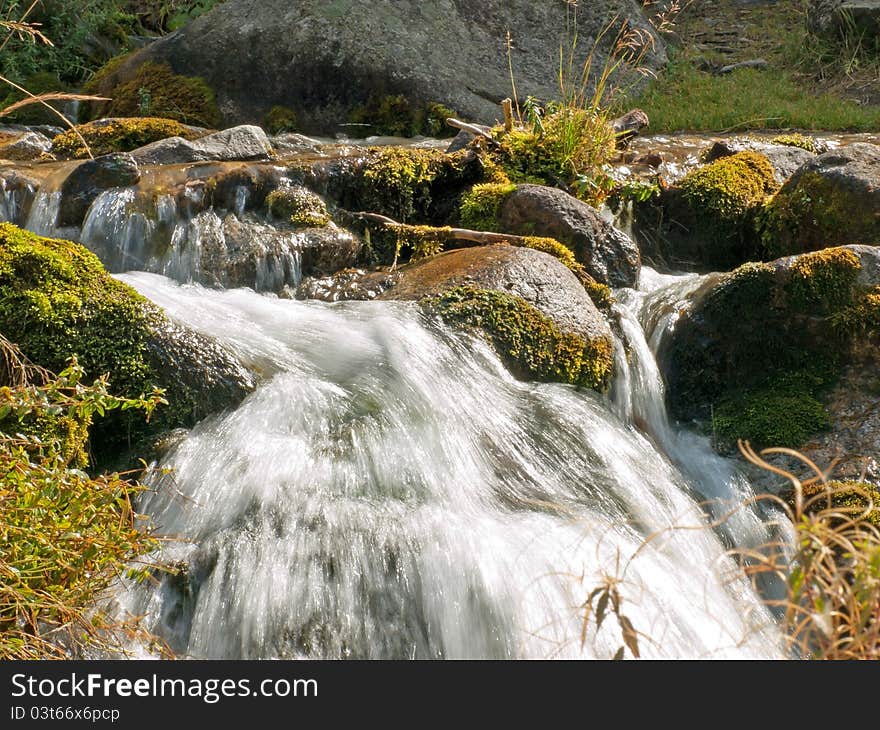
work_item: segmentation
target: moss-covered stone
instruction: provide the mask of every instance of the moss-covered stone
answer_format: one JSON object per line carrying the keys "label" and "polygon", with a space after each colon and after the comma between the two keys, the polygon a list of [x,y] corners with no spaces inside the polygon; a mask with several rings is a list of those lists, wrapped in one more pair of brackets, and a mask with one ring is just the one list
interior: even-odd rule
{"label": "moss-covered stone", "polygon": [[305,188],[298,186],[293,186],[272,191],[266,198],[266,204],[271,215],[279,219],[285,219],[298,228],[315,228],[326,227],[330,222],[330,215],[326,205],[319,196]]}
{"label": "moss-covered stone", "polygon": [[298,131],[299,126],[298,116],[294,110],[284,106],[273,106],[265,116],[263,120],[263,126],[269,134],[274,135]]}
{"label": "moss-covered stone", "polygon": [[521,298],[497,291],[461,285],[452,289],[439,296],[424,300],[423,306],[449,323],[475,330],[488,338],[512,372],[520,377],[545,381],[560,382],[602,390],[607,387],[613,366],[613,349],[610,339],[601,338],[591,341],[572,333],[562,332],[553,321]]}
{"label": "moss-covered stone", "polygon": [[799,148],[815,154],[818,154],[824,151],[823,146],[813,138],[799,133],[793,133],[775,136],[771,141],[774,144]]}
{"label": "moss-covered stone", "polygon": [[500,231],[498,218],[501,207],[509,195],[516,190],[516,183],[507,183],[486,183],[475,186],[463,196],[460,208],[460,219],[463,227],[481,231]]}
{"label": "moss-covered stone", "polygon": [[[32,362],[59,373],[74,354],[90,379],[109,373],[111,388],[122,396],[135,398],[152,391],[155,386],[164,387],[171,405],[156,412],[149,425],[131,411],[115,412],[94,426],[92,452],[99,463],[116,456],[138,438],[177,426],[190,426],[213,409],[230,403],[213,402],[211,387],[234,394],[236,373],[231,369],[215,371],[215,386],[200,385],[196,359],[184,348],[185,336],[156,306],[106,272],[97,257],[79,244],[37,236],[6,223],[0,223],[0,330]],[[203,349],[209,359],[211,345],[193,336],[185,345]]]}
{"label": "moss-covered stone", "polygon": [[438,216],[434,212],[439,199],[444,196],[456,196],[460,190],[476,181],[482,171],[470,154],[464,151],[449,155],[434,149],[388,147],[371,151],[361,173],[362,183],[358,191],[361,197],[359,201],[366,209],[385,214],[400,222],[433,222]]}
{"label": "moss-covered stone", "polygon": [[755,220],[768,196],[778,189],[771,163],[764,155],[751,151],[744,151],[715,161],[691,172],[681,181],[678,190],[685,209],[681,221],[689,230],[691,235],[704,240],[719,252],[717,257],[709,257],[712,264],[739,263],[745,260],[758,258],[759,242]]}
{"label": "moss-covered stone", "polygon": [[442,138],[453,136],[456,132],[446,125],[446,119],[457,117],[456,111],[437,103],[418,104],[402,95],[388,95],[370,98],[367,103],[353,110],[349,118],[350,123],[368,126],[371,134],[405,137],[424,136]]}
{"label": "moss-covered stone", "polygon": [[830,419],[822,403],[823,394],[837,381],[845,364],[846,354],[867,331],[876,331],[880,320],[880,297],[874,289],[864,291],[858,283],[861,266],[859,256],[850,248],[833,248],[770,264],[746,264],[722,279],[680,320],[668,351],[661,353],[675,417],[711,421],[719,446],[729,448],[741,437],[759,446],[800,446],[812,435],[828,427]]}
{"label": "moss-covered stone", "polygon": [[[852,519],[864,513],[866,521],[875,527],[880,528],[880,489],[875,485],[869,483],[856,481],[831,481],[826,484],[818,483],[804,488],[804,496],[808,503],[808,511],[813,512],[830,509],[846,514]],[[825,495],[830,496],[830,505],[828,500]]]}
{"label": "moss-covered stone", "polygon": [[821,249],[832,243],[839,245],[858,243],[873,245],[880,243],[880,229],[877,206],[825,175],[812,171],[807,171],[785,185],[767,205],[761,217],[763,242],[767,257],[782,256]]}
{"label": "moss-covered stone", "polygon": [[202,78],[176,74],[168,63],[145,62],[129,78],[117,83],[117,72],[127,59],[123,57],[111,61],[106,67],[97,73],[85,88],[87,92],[109,97],[111,101],[93,105],[93,115],[112,117],[162,117],[186,123],[208,127],[215,127],[220,124],[221,116],[212,90]]}
{"label": "moss-covered stone", "polygon": [[[52,150],[54,154],[69,158],[82,159],[88,157],[89,149],[94,157],[117,152],[127,152],[159,140],[171,137],[180,137],[190,140],[198,138],[199,134],[181,123],[168,119],[144,117],[146,118],[122,118],[102,120],[76,126],[77,135],[72,129],[54,137]],[[83,145],[82,139],[88,144],[88,150]]]}

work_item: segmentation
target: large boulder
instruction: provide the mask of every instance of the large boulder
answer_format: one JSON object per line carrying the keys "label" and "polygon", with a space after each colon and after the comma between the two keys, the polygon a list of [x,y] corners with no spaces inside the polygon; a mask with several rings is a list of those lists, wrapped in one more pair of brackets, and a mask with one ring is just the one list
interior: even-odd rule
{"label": "large boulder", "polygon": [[816,250],[832,245],[855,244],[880,244],[880,146],[867,143],[854,143],[818,156],[801,166],[779,191],[768,207],[763,238],[765,246],[770,255],[784,255]]}
{"label": "large boulder", "polygon": [[126,153],[104,155],[80,164],[70,173],[61,186],[61,202],[57,223],[57,227],[76,227],[81,226],[88,210],[100,193],[108,189],[132,186],[140,180],[140,170],[132,156]]}
{"label": "large boulder", "polygon": [[[880,249],[869,246],[846,246],[780,259],[771,263],[745,265],[730,274],[709,276],[660,346],[659,359],[667,383],[671,412],[677,419],[701,421],[710,424],[719,446],[732,447],[738,438],[749,439],[757,446],[801,446],[816,433],[826,431],[834,425],[827,395],[857,359],[864,375],[867,371],[860,353],[880,336]],[[867,368],[880,378],[876,360]]]}
{"label": "large boulder", "polygon": [[596,281],[615,287],[632,287],[637,284],[641,263],[638,247],[628,236],[602,217],[596,209],[560,189],[535,185],[521,185],[506,196],[498,211],[498,231],[516,234],[554,238],[572,249],[577,260]]}
{"label": "large boulder", "polygon": [[871,38],[880,33],[880,2],[876,0],[809,0],[806,16],[808,25],[813,32],[828,37],[841,37],[846,33],[854,33],[859,36]]}
{"label": "large boulder", "polygon": [[[519,94],[548,100],[558,96],[559,47],[568,52],[566,37],[567,15],[573,13],[571,3],[527,0],[382,0],[294,0],[228,0],[178,31],[153,43],[107,72],[120,82],[129,80],[146,61],[168,62],[177,73],[199,73],[215,91],[220,110],[227,124],[261,120],[273,106],[293,108],[304,131],[326,131],[347,120],[354,109],[397,94],[421,103],[438,102],[475,121],[491,122],[501,113],[497,103],[512,94],[508,55],[508,30],[512,38],[511,58]],[[663,44],[650,27],[638,3],[627,0],[596,0],[579,4],[577,63],[581,63],[611,18],[629,22],[632,28],[654,37],[654,45],[643,64],[654,69],[666,62]],[[604,65],[615,34],[611,31],[599,45],[593,63],[597,70]]]}
{"label": "large boulder", "polygon": [[132,156],[140,165],[160,165],[181,164],[208,161],[253,161],[269,159],[273,153],[273,148],[265,132],[259,127],[251,125],[242,125],[205,136],[193,141],[187,140],[181,137],[172,137],[156,141],[132,152]]}

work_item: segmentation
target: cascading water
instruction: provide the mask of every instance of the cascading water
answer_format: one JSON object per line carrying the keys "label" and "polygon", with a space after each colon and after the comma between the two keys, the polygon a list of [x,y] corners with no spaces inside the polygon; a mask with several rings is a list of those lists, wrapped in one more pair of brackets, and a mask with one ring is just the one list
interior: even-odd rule
{"label": "cascading water", "polygon": [[[782,651],[772,619],[737,570],[697,502],[708,494],[732,500],[748,489],[727,462],[712,454],[698,437],[676,433],[666,419],[659,376],[638,317],[655,318],[659,304],[693,281],[666,282],[646,272],[654,292],[621,292],[619,311],[630,354],[610,398],[564,386],[519,382],[509,375],[488,347],[425,318],[414,304],[366,302],[331,305],[280,300],[246,290],[212,291],[141,272],[121,277],[187,325],[223,340],[266,379],[236,411],[210,418],[191,431],[161,462],[172,474],[155,478],[140,507],[163,533],[180,538],[163,547],[161,558],[181,565],[182,572],[156,586],[131,586],[116,596],[121,610],[139,616],[181,656],[208,658],[335,657],[393,658],[484,657],[611,657],[622,642],[613,618],[581,640],[582,604],[603,573],[623,574],[624,611],[643,634],[641,653],[649,657],[773,657]],[[756,514],[745,512],[729,529],[733,542],[751,544],[765,537]]]}

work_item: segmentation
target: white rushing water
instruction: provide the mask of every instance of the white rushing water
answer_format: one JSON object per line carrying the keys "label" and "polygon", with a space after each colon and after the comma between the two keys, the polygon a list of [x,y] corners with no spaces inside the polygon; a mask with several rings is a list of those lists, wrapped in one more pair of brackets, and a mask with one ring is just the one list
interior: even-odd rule
{"label": "white rushing water", "polygon": [[[117,596],[123,610],[139,616],[180,655],[201,658],[420,658],[611,657],[621,645],[620,628],[612,618],[581,640],[582,604],[605,572],[622,577],[623,611],[641,633],[641,654],[648,657],[775,657],[781,648],[771,619],[747,583],[734,577],[734,565],[697,503],[707,496],[736,500],[749,490],[728,462],[714,455],[700,437],[676,433],[666,418],[659,375],[639,320],[654,316],[666,297],[677,297],[688,280],[666,280],[647,274],[649,292],[622,292],[620,307],[630,355],[610,397],[561,385],[519,382],[509,375],[488,347],[426,319],[413,304],[369,302],[330,305],[281,300],[246,290],[219,291],[181,285],[149,273],[121,277],[185,324],[219,338],[265,376],[263,384],[233,412],[214,417],[197,426],[162,462],[173,474],[156,480],[140,506],[162,532],[180,538],[164,546],[161,557],[186,567],[182,574],[157,586],[134,586]],[[758,516],[746,511],[729,527],[728,540],[748,545],[765,537]]]}

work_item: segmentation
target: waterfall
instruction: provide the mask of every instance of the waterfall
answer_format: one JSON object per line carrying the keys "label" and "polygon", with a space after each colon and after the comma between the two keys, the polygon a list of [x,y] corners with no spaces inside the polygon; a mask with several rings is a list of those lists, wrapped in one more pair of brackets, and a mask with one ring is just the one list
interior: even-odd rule
{"label": "waterfall", "polygon": [[180,656],[200,658],[482,658],[611,657],[622,644],[614,617],[582,636],[583,602],[605,573],[622,577],[623,611],[642,634],[641,651],[645,657],[777,657],[781,646],[772,618],[726,554],[725,542],[752,543],[763,536],[759,515],[748,510],[721,536],[711,529],[700,501],[711,495],[727,501],[746,495],[749,486],[700,437],[676,431],[665,416],[660,379],[643,323],[661,319],[664,298],[676,299],[697,280],[665,279],[646,271],[644,291],[619,291],[618,312],[627,344],[617,347],[621,371],[610,397],[562,385],[522,382],[511,377],[491,350],[479,340],[451,331],[409,303],[367,302],[333,304],[287,301],[246,290],[209,290],[145,272],[120,277],[190,327],[219,338],[265,378],[239,408],[200,423],[165,456],[139,506],[163,534],[174,536],[156,556],[182,568],[156,585],[129,585],[116,596],[119,611],[138,616]]}

